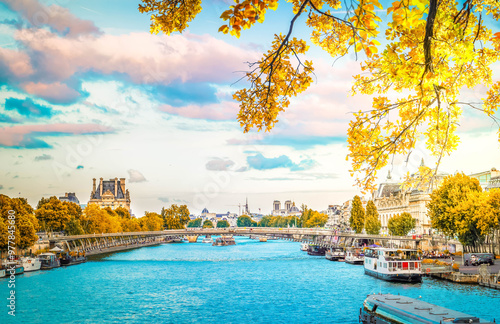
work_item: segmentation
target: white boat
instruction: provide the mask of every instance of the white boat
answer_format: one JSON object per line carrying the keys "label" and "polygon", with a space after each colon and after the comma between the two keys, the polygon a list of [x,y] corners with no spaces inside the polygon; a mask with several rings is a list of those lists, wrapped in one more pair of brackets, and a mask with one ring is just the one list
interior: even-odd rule
{"label": "white boat", "polygon": [[301,251],[308,251],[309,244],[307,243],[301,243]]}
{"label": "white boat", "polygon": [[417,250],[411,249],[398,249],[380,248],[376,248],[369,248],[364,250],[364,270],[366,274],[385,280],[390,281],[417,282],[422,282],[421,263]]}
{"label": "white boat", "polygon": [[354,264],[358,264],[360,265],[364,263],[364,254],[363,254],[361,249],[357,248],[350,248],[352,249],[347,249],[345,257],[345,262],[347,263]]}
{"label": "white boat", "polygon": [[37,258],[27,257],[21,257],[20,259],[20,263],[24,268],[24,270],[25,272],[34,271],[40,270],[41,266],[41,260]]}
{"label": "white boat", "polygon": [[205,236],[207,237],[203,238],[202,243],[213,243],[213,239],[209,236]]}
{"label": "white boat", "polygon": [[60,261],[58,257],[53,253],[43,253],[38,256],[41,261],[41,269],[44,270],[60,267]]}
{"label": "white boat", "polygon": [[325,258],[331,261],[343,261],[345,257],[345,253],[343,248],[339,247],[335,247],[333,248],[329,248],[325,253]]}

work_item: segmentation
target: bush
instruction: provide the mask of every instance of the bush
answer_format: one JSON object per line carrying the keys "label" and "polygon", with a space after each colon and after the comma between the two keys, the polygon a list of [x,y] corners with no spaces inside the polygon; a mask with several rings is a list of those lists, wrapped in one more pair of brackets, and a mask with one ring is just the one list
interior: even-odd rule
{"label": "bush", "polygon": [[452,268],[455,270],[459,270],[459,266],[460,267],[458,263],[453,263]]}
{"label": "bush", "polygon": [[445,254],[449,254],[449,249],[448,251],[447,249],[442,252]]}
{"label": "bush", "polygon": [[456,256],[462,256],[463,252],[461,251],[455,253],[451,253]]}

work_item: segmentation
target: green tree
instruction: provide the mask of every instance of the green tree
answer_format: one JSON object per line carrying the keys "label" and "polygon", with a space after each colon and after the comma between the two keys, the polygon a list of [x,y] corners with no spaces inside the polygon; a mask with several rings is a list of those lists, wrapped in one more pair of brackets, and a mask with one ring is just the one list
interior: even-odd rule
{"label": "green tree", "polygon": [[388,224],[389,235],[402,236],[406,236],[411,230],[415,228],[416,223],[416,219],[414,219],[409,213],[405,212],[395,216],[389,219]]}
{"label": "green tree", "polygon": [[79,219],[72,218],[66,223],[65,227],[65,231],[67,235],[80,235],[85,234],[84,231],[83,227]]}
{"label": "green tree", "polygon": [[202,219],[201,218],[197,218],[193,220],[190,220],[187,225],[188,228],[196,228],[201,227],[202,223]]}
{"label": "green tree", "polygon": [[349,220],[351,228],[354,229],[356,233],[361,233],[365,225],[365,211],[362,205],[362,203],[360,197],[356,195],[353,199],[350,218]]}
{"label": "green tree", "polygon": [[484,235],[478,227],[478,220],[482,218],[482,205],[486,206],[485,197],[482,193],[482,189],[477,179],[471,178],[461,173],[454,174],[456,175],[446,177],[439,188],[433,191],[431,195],[431,200],[427,206],[432,224],[432,227],[441,231],[448,236],[457,236],[460,242],[466,246],[475,246],[483,241]]}
{"label": "green tree", "polygon": [[228,221],[226,220],[222,220],[217,222],[217,228],[226,228],[230,227],[230,225]]}
{"label": "green tree", "polygon": [[266,215],[268,216],[263,216],[259,222],[258,221],[258,226],[261,227],[271,227],[270,224],[273,217],[274,216]]}
{"label": "green tree", "polygon": [[212,222],[213,221],[207,220],[206,219],[203,223],[203,228],[214,228],[214,226]]}
{"label": "green tree", "polygon": [[258,225],[247,215],[241,215],[243,216],[239,216],[237,220],[237,226],[240,227],[250,227]]}
{"label": "green tree", "polygon": [[367,202],[366,211],[366,216],[365,225],[366,233],[368,234],[372,234],[376,235],[379,234],[381,227],[381,223],[379,219],[379,215],[376,207],[373,201],[371,200]]}

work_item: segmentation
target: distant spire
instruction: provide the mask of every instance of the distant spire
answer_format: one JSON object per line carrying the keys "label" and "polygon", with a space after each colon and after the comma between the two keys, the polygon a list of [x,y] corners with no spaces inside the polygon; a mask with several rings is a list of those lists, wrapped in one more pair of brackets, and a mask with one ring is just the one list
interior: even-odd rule
{"label": "distant spire", "polygon": [[387,180],[391,180],[391,175],[390,170],[388,171]]}
{"label": "distant spire", "polygon": [[420,168],[421,167],[425,166],[423,157],[421,160]]}

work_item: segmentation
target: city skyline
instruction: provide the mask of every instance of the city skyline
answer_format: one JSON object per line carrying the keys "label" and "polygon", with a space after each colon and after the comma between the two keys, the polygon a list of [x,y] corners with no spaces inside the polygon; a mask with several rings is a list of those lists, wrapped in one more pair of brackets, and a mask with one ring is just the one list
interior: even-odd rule
{"label": "city skyline", "polygon": [[[274,200],[291,200],[317,210],[325,210],[330,204],[340,204],[360,193],[349,173],[351,166],[347,160],[346,131],[353,112],[371,107],[370,97],[349,95],[353,74],[360,72],[359,64],[352,55],[336,62],[314,47],[310,55],[315,64],[316,81],[301,97],[293,98],[289,109],[280,115],[278,125],[270,133],[258,132],[243,133],[236,119],[238,108],[231,95],[246,84],[238,81],[248,67],[245,63],[256,59],[268,48],[274,32],[286,32],[288,25],[281,9],[268,13],[265,23],[257,25],[239,39],[216,32],[222,22],[218,17],[229,5],[230,1],[212,1],[185,33],[168,36],[149,34],[149,16],[138,13],[136,1],[51,1],[25,0],[12,2],[0,0],[0,11],[5,18],[0,27],[0,154],[3,166],[0,176],[0,193],[13,197],[26,197],[33,207],[41,197],[63,196],[65,192],[74,192],[83,205],[90,199],[93,178],[125,178],[131,197],[131,208],[137,217],[173,204],[187,204],[192,214],[199,214],[204,207],[213,212],[238,212],[238,205],[248,199],[251,211],[271,212]],[[462,141],[458,150],[441,160],[441,171],[451,173],[459,171],[469,174],[500,167],[500,152],[494,123],[477,113],[465,110],[458,131]],[[396,157],[393,166],[380,171],[378,182],[383,181],[389,169],[396,180],[417,169],[423,157],[428,166],[436,162],[421,144],[405,164],[405,157]],[[484,89],[477,88],[463,91],[468,98],[484,98]],[[307,35],[309,31],[303,27],[297,29],[297,35]],[[493,75],[498,75],[500,68],[496,64]]]}

